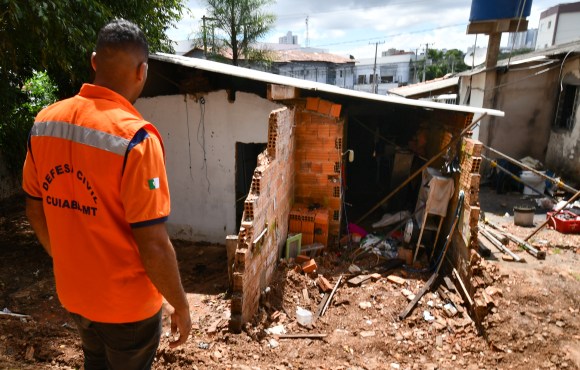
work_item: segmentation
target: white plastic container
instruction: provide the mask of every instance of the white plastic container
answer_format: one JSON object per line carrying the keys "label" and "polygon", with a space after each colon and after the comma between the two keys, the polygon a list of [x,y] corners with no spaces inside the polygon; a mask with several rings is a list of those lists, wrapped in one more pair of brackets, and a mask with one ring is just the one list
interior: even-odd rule
{"label": "white plastic container", "polygon": [[296,312],[296,318],[298,323],[303,326],[310,326],[312,323],[312,319],[313,315],[311,311],[304,309],[300,307],[297,307]]}
{"label": "white plastic container", "polygon": [[520,177],[522,181],[525,185],[530,185],[528,186],[524,186],[523,195],[541,195],[536,192],[530,188],[531,187],[537,190],[543,194],[545,190],[545,182],[544,178],[531,171],[522,171]]}

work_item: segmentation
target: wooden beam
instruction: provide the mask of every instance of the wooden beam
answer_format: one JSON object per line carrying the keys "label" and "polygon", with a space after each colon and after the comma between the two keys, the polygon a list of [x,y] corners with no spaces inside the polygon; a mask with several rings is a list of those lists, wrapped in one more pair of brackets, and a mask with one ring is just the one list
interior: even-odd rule
{"label": "wooden beam", "polygon": [[507,32],[522,32],[528,30],[528,21],[524,19],[519,19],[503,19],[499,20],[477,21],[469,23],[467,29],[467,34],[487,34]]}
{"label": "wooden beam", "polygon": [[270,100],[284,100],[295,99],[299,97],[300,93],[299,89],[295,87],[281,85],[273,84],[269,84],[267,90],[267,98]]}
{"label": "wooden beam", "polygon": [[413,309],[417,303],[425,293],[429,290],[430,290],[438,276],[438,272],[435,272],[421,289],[415,296],[415,297],[399,315],[399,320],[404,320],[409,314]]}

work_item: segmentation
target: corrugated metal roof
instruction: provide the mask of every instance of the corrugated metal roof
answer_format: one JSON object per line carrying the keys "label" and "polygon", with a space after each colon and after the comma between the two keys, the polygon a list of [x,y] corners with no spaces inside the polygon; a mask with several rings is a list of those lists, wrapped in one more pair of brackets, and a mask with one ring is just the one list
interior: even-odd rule
{"label": "corrugated metal roof", "polygon": [[404,97],[413,96],[426,93],[433,91],[450,87],[458,85],[459,77],[451,77],[449,78],[441,78],[425,82],[391,89],[388,91],[389,93]]}
{"label": "corrugated metal roof", "polygon": [[[567,43],[544,49],[535,50],[529,53],[517,55],[512,57],[510,61],[509,59],[498,60],[496,68],[500,67],[504,67],[508,65],[508,60],[509,60],[510,66],[536,62],[544,63],[550,60],[548,58],[561,55],[572,54],[580,54],[580,40],[568,43]],[[458,76],[465,76],[474,75],[485,71],[485,66],[483,65],[474,69],[458,73]]]}
{"label": "corrugated metal roof", "polygon": [[504,112],[496,110],[423,101],[416,100],[399,97],[381,95],[346,89],[337,86],[293,78],[216,62],[201,59],[184,57],[171,54],[157,53],[150,56],[151,59],[201,70],[269,83],[299,88],[305,90],[316,91],[320,91],[347,97],[352,97],[381,102],[426,108],[431,109],[437,109],[479,114],[486,113],[490,115],[504,117]]}
{"label": "corrugated metal roof", "polygon": [[275,62],[326,62],[340,64],[350,63],[354,63],[356,61],[337,55],[328,53],[316,52],[307,52],[299,50],[275,50],[269,52],[272,56]]}

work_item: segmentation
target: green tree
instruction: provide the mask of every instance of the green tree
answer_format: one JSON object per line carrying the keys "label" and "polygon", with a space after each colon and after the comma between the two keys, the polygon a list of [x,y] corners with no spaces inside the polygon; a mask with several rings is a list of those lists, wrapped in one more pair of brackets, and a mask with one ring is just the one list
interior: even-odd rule
{"label": "green tree", "polygon": [[[88,81],[91,75],[90,56],[93,50],[98,30],[106,23],[115,18],[123,18],[133,21],[142,28],[148,39],[152,51],[171,51],[172,47],[165,31],[183,15],[185,0],[159,0],[151,1],[129,0],[0,0],[0,110],[5,113],[0,118],[0,129],[3,133],[0,140],[11,140],[7,132],[14,132],[19,121],[26,135],[34,116],[19,108],[31,103],[31,95],[26,90],[27,81],[35,77],[35,71],[45,71],[57,88],[56,94],[60,97],[71,96],[77,92],[82,82]],[[0,142],[0,149],[5,154],[7,146],[14,143]],[[23,136],[14,134],[16,139]],[[23,147],[26,142],[19,142]],[[21,163],[15,164],[18,168]]]}
{"label": "green tree", "polygon": [[21,91],[24,97],[24,103],[17,105],[14,104],[12,110],[4,112],[2,124],[0,126],[0,150],[3,154],[5,160],[5,164],[10,173],[16,175],[20,172],[26,153],[26,140],[34,118],[40,110],[57,100],[56,94],[57,90],[56,86],[45,72],[33,72],[33,76],[25,82]]}
{"label": "green tree", "polygon": [[[220,30],[226,35],[221,41],[226,47],[231,49],[232,55],[232,65],[238,65],[240,56],[249,57],[253,55],[261,55],[252,51],[251,44],[267,34],[274,24],[276,19],[275,15],[261,11],[261,9],[266,6],[273,3],[273,0],[206,0],[208,7],[208,18],[211,22],[205,27],[215,28]],[[208,34],[208,30],[204,29],[201,33]]]}
{"label": "green tree", "polygon": [[422,79],[424,69],[426,64],[425,75],[425,80],[430,80],[444,76],[450,73],[456,73],[464,71],[469,68],[463,61],[465,53],[457,49],[446,50],[446,51],[435,49],[429,49],[427,58],[423,61],[418,61],[418,76]]}

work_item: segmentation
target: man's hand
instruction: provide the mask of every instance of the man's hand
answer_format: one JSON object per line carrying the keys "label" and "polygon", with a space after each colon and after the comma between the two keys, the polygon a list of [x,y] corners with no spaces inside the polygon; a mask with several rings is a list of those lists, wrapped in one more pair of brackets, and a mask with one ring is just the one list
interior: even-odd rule
{"label": "man's hand", "polygon": [[185,343],[189,336],[192,326],[191,319],[189,310],[190,309],[186,308],[181,310],[175,310],[171,315],[171,331],[173,335],[179,332],[179,336],[177,340],[169,343],[170,348],[175,348]]}
{"label": "man's hand", "polygon": [[173,348],[185,343],[191,330],[191,320],[187,298],[182,286],[175,253],[174,249],[170,241],[164,224],[157,224],[140,228],[136,228],[132,230],[139,249],[140,254],[145,270],[151,281],[174,309],[171,315],[171,328],[172,334],[179,330],[179,338],[175,341],[170,343],[170,347]]}

